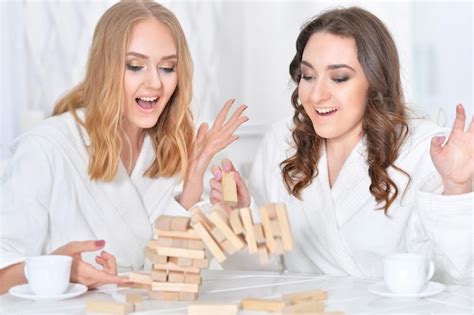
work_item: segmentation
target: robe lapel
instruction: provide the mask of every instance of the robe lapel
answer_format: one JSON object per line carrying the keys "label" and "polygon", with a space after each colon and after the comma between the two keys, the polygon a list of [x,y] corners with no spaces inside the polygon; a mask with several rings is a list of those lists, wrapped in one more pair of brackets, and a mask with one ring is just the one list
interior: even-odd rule
{"label": "robe lapel", "polygon": [[368,167],[366,163],[366,154],[365,139],[362,139],[355,147],[345,162],[337,177],[336,181],[332,188],[332,196],[334,201],[336,218],[339,229],[353,216],[359,211],[369,206],[373,206],[373,198],[369,192],[370,183],[370,178],[368,174]]}
{"label": "robe lapel", "polygon": [[[83,203],[89,205],[79,207],[98,239],[112,240],[107,245],[109,250],[116,256],[118,261],[124,266],[131,266],[135,269],[139,269],[143,265],[144,257],[144,248],[147,242],[152,236],[151,225],[141,199],[136,189],[122,165],[119,168],[117,178],[111,182],[91,181],[88,175],[88,154],[84,145],[88,145],[89,140],[84,129],[71,120],[68,125],[69,133],[55,128],[50,134],[60,150],[65,154],[65,158],[70,162],[72,171],[71,176],[77,177],[78,191],[85,191],[87,195],[81,196]],[[74,139],[70,139],[71,134],[74,135]]]}
{"label": "robe lapel", "polygon": [[314,236],[319,242],[323,248],[319,248],[320,254],[327,260],[332,261],[332,264],[337,265],[348,274],[363,276],[355,261],[346,247],[339,230],[336,214],[336,210],[329,183],[327,160],[325,149],[319,161],[318,169],[319,173],[312,183],[303,193],[303,200],[300,205],[309,221],[314,223],[308,223],[314,226],[311,230]]}

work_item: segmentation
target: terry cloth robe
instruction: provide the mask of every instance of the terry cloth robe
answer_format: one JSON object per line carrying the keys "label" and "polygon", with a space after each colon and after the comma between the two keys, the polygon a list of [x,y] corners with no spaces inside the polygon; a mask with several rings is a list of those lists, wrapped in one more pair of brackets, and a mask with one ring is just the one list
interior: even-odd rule
{"label": "terry cloth robe", "polygon": [[274,125],[265,137],[255,160],[249,180],[250,191],[259,207],[271,202],[286,202],[295,243],[295,249],[284,256],[281,267],[293,272],[306,272],[333,275],[348,275],[363,278],[382,278],[382,261],[384,256],[398,252],[415,252],[424,254],[433,259],[436,269],[434,278],[440,281],[472,285],[474,276],[473,247],[474,193],[444,197],[441,179],[434,166],[429,153],[431,137],[449,132],[425,120],[417,119],[410,122],[410,133],[401,150],[395,164],[411,176],[409,185],[407,176],[390,167],[389,174],[399,189],[399,195],[385,215],[369,191],[370,179],[368,171],[365,137],[358,143],[345,162],[332,188],[329,183],[327,157],[324,148],[318,166],[319,173],[310,186],[302,191],[302,201],[288,194],[283,182],[280,163],[293,154],[291,131],[291,122],[281,122]]}
{"label": "terry cloth robe", "polygon": [[[1,196],[0,223],[0,269],[22,261],[27,256],[47,254],[71,241],[92,240],[106,240],[105,250],[116,257],[118,270],[122,271],[141,268],[144,263],[144,248],[152,237],[154,220],[161,214],[180,215],[187,215],[187,211],[174,199],[177,178],[164,178],[152,179],[142,176],[154,160],[155,153],[151,139],[146,136],[133,172],[130,176],[121,162],[116,178],[110,182],[98,181],[91,181],[88,174],[89,155],[87,149],[90,143],[86,130],[76,122],[69,112],[46,120],[37,127],[19,137],[12,146],[13,155],[1,178],[0,185]],[[94,259],[97,252],[82,254],[89,263],[95,264]],[[85,110],[79,110],[78,115],[83,119]]]}

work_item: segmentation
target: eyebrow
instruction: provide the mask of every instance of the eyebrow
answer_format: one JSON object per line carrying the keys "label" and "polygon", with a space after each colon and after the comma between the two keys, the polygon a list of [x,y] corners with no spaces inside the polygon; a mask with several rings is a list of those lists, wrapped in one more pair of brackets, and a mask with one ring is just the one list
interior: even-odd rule
{"label": "eyebrow", "polygon": [[[333,70],[343,68],[347,68],[355,72],[356,72],[353,68],[346,64],[335,64],[327,66],[328,71],[329,70]],[[302,60],[301,63],[302,64],[312,69],[314,69],[314,67],[308,62],[304,60]]]}
{"label": "eyebrow", "polygon": [[[139,53],[135,52],[131,51],[133,52],[129,52],[125,55],[130,56],[134,56],[143,59],[149,59],[149,56]],[[162,60],[177,59],[176,53],[171,55],[164,56],[160,59]]]}

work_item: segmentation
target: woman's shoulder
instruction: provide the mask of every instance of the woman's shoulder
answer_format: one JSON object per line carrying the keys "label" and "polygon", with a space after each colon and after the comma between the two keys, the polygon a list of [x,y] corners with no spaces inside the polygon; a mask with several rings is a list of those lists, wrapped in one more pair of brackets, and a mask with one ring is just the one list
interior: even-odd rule
{"label": "woman's shoulder", "polygon": [[[32,139],[37,142],[40,142],[44,145],[53,146],[54,144],[71,143],[75,143],[83,139],[85,135],[85,130],[76,119],[76,117],[70,112],[65,112],[65,113],[47,118],[31,129],[22,134],[13,142],[12,147],[14,149],[18,145],[24,142],[28,142]],[[82,120],[84,116],[83,110],[76,111],[78,119]]]}

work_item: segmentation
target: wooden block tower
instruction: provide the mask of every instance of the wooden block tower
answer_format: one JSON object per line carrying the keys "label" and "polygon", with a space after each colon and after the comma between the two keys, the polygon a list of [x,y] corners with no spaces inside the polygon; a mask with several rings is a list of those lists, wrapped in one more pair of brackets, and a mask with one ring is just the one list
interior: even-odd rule
{"label": "wooden block tower", "polygon": [[200,237],[190,226],[190,218],[186,217],[162,215],[156,220],[155,225],[157,238],[150,241],[145,251],[145,255],[152,262],[152,269],[151,273],[137,272],[130,274],[130,280],[139,283],[147,285],[150,290],[150,297],[154,299],[165,300],[186,300],[188,301],[196,299],[201,279],[200,273],[202,268],[208,268],[208,260],[205,256],[204,245]]}

